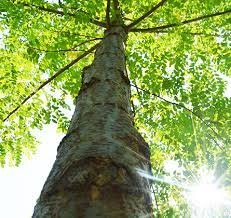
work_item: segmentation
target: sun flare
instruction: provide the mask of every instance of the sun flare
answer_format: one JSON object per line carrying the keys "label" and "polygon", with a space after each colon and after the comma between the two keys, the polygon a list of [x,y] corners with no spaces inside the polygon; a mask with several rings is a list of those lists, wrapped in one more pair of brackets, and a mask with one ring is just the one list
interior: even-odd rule
{"label": "sun flare", "polygon": [[188,206],[190,210],[190,218],[218,218],[231,217],[231,199],[224,185],[224,182],[222,181],[226,175],[224,174],[219,178],[216,177],[213,170],[209,170],[205,167],[200,168],[197,173],[193,175],[193,179],[190,180],[189,178],[181,181],[174,178],[174,172],[178,172],[179,175],[183,175],[181,171],[184,171],[184,169],[179,167],[174,161],[168,162],[165,170],[172,176],[160,176],[150,175],[147,171],[140,169],[136,169],[137,173],[141,176],[152,180],[156,182],[168,184],[170,186],[175,186],[182,190]]}
{"label": "sun flare", "polygon": [[203,181],[203,182],[200,183],[191,188],[189,192],[187,193],[187,197],[190,201],[192,203],[198,207],[202,208],[217,207],[223,203],[226,198],[226,195],[224,189],[217,187],[219,186],[215,183],[207,183]]}
{"label": "sun flare", "polygon": [[191,217],[224,217],[225,211],[228,212],[227,208],[230,208],[230,201],[224,187],[221,181],[215,177],[213,172],[206,170],[202,168],[202,169],[199,170],[199,180],[193,184],[189,188],[185,193],[185,196],[188,202],[188,204],[191,209]]}

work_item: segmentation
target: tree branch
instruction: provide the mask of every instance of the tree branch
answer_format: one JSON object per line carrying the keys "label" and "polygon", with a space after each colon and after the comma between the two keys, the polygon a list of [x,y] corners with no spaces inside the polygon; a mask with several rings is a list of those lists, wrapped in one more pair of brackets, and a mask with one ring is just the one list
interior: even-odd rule
{"label": "tree branch", "polygon": [[70,63],[59,70],[52,76],[40,85],[36,90],[31,93],[22,101],[20,105],[19,105],[6,116],[3,120],[3,122],[4,122],[9,119],[10,115],[11,116],[17,111],[30,99],[39,91],[45,86],[56,78],[61,74],[67,70],[83,58],[87,56],[90,53],[96,49],[99,44],[96,44],[88,50],[72,61]]}
{"label": "tree branch", "polygon": [[111,23],[115,25],[122,25],[123,23],[123,19],[122,12],[120,8],[120,5],[119,0],[114,0],[112,1],[113,5],[113,10],[114,8],[113,17]]}
{"label": "tree branch", "polygon": [[146,28],[142,29],[142,28],[131,29],[128,31],[133,32],[149,32],[147,33],[156,32],[159,30],[175,27],[191,23],[195,22],[208,18],[219,16],[225,14],[231,13],[231,8],[230,10],[222,11],[224,12],[219,12],[212,14],[206,15],[191,19],[183,21],[178,23],[174,23],[161,26],[154,27],[152,28]]}
{"label": "tree branch", "polygon": [[90,35],[88,35],[80,34],[75,32],[71,33],[70,31],[64,31],[57,29],[59,30],[55,29],[56,30],[52,29],[49,31],[61,34],[67,34],[69,36],[77,36],[84,37],[89,39],[93,39],[95,38]]}
{"label": "tree branch", "polygon": [[154,12],[166,2],[168,0],[161,0],[158,4],[154,6],[147,12],[133,22],[127,26],[127,28],[128,30],[136,25],[150,15]]}
{"label": "tree branch", "polygon": [[81,51],[85,52],[85,50],[77,49],[72,49],[74,48],[69,49],[65,49],[55,50],[48,50],[32,47],[28,47],[34,50],[36,50],[48,53],[63,52],[70,52],[77,51]]}
{"label": "tree branch", "polygon": [[[40,6],[36,5],[23,2],[17,2],[17,4],[22,4],[23,6],[35,8],[42,11],[46,11],[47,12],[56,14],[64,16],[67,15],[73,17],[77,18],[76,17],[76,15],[68,12],[66,13],[65,13],[62,11],[56,10],[51,8],[43,7],[45,6]],[[90,18],[90,21],[91,23],[101,27],[106,27],[106,24],[100,21]],[[83,11],[82,11],[78,11],[85,14],[87,13]]]}
{"label": "tree branch", "polygon": [[68,49],[51,50],[45,50],[33,47],[29,47],[29,48],[33,48],[31,49],[47,52],[61,52],[76,51],[82,51],[78,49],[77,48],[84,44],[88,43],[89,42],[104,39],[102,38],[93,38],[95,39],[90,39],[78,44],[72,48]]}
{"label": "tree branch", "polygon": [[[212,34],[209,34],[201,32],[183,32],[181,33],[188,34],[195,36],[199,36],[212,37],[219,37],[228,36],[230,35],[224,34],[214,34],[216,33]],[[165,33],[163,34],[176,33],[173,31],[161,30],[159,31],[154,32],[157,33]]]}
{"label": "tree branch", "polygon": [[119,8],[120,7],[119,2],[118,0],[113,0],[113,6],[115,11],[117,11]]}
{"label": "tree branch", "polygon": [[140,90],[139,90],[137,85],[136,82],[134,82],[136,90],[137,93],[139,98],[142,99],[140,94]]}
{"label": "tree branch", "polygon": [[107,29],[110,25],[110,4],[111,0],[107,0],[106,13],[106,21]]}
{"label": "tree branch", "polygon": [[[61,5],[59,4],[62,9],[65,8],[68,10],[75,10],[76,12],[80,12],[85,14],[88,15],[92,15],[88,12],[83,10],[83,9],[72,7],[68,7],[68,8],[63,5],[64,4]],[[103,23],[105,28],[106,27],[106,23],[101,22],[102,25]],[[100,17],[95,17],[94,21],[95,20],[98,20],[99,18]]]}
{"label": "tree branch", "polygon": [[[150,95],[152,95],[162,100],[163,101],[176,106],[179,107],[183,108],[184,109],[192,114],[196,117],[207,127],[219,138],[222,139],[218,133],[201,117],[190,109],[183,105],[175,102],[172,102],[155,93],[151,93],[150,91],[146,90],[143,89],[133,84],[130,85]],[[221,148],[221,147],[217,141],[209,134],[210,135],[212,139],[219,148]]]}

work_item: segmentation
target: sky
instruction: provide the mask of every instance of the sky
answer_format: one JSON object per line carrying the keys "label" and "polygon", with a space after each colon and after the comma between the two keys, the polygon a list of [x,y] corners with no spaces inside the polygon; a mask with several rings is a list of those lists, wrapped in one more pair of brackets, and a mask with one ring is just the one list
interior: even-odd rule
{"label": "sky", "polygon": [[24,159],[19,167],[14,167],[0,168],[0,214],[1,218],[30,218],[32,215],[34,206],[40,194],[41,190],[55,159],[57,147],[63,136],[63,135],[56,133],[56,129],[55,125],[48,125],[41,131],[35,133],[37,137],[41,143],[38,147],[36,154],[32,156],[31,160]]}

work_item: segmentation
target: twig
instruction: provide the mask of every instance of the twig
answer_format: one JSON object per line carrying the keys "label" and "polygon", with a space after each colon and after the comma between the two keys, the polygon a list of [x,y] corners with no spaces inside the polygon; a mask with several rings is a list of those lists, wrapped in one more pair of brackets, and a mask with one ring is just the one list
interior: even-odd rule
{"label": "twig", "polygon": [[45,86],[56,78],[61,74],[67,70],[80,60],[85,57],[90,53],[96,49],[99,44],[96,44],[88,50],[72,61],[67,65],[62,68],[58,71],[52,76],[40,85],[36,90],[31,93],[22,101],[20,105],[19,105],[6,116],[7,117],[3,119],[3,123],[4,122],[12,115],[17,111],[30,99],[40,90]]}
{"label": "twig", "polygon": [[[51,13],[52,13],[64,16],[67,15],[73,17],[77,18],[76,17],[76,15],[68,12],[67,13],[62,11],[57,10],[50,8],[42,6],[40,6],[33,4],[29,4],[25,2],[17,2],[17,4],[22,4],[23,6],[32,7],[32,8],[35,7],[37,9]],[[106,27],[106,24],[100,21],[90,18],[90,21],[91,23],[101,27]],[[87,14],[83,11],[78,11],[85,14]],[[14,4],[14,1],[13,2]]]}
{"label": "twig", "polygon": [[111,0],[107,0],[106,13],[106,23],[108,29],[110,25],[110,4]]}
{"label": "twig", "polygon": [[167,24],[168,25],[159,26],[151,28],[141,28],[131,29],[128,31],[133,32],[155,32],[159,30],[164,29],[180,26],[186,24],[195,22],[208,18],[219,16],[225,14],[231,13],[231,8],[230,10],[222,11],[224,12],[219,12],[211,14],[206,15],[191,19],[187,20],[177,23]]}
{"label": "twig", "polygon": [[[196,117],[207,127],[219,138],[222,139],[220,135],[208,124],[205,120],[196,113],[192,111],[192,110],[181,104],[174,102],[172,102],[155,93],[151,93],[150,91],[146,90],[143,89],[133,84],[130,85],[134,87],[135,87],[140,90],[144,92],[154,96],[157,97],[163,101],[176,106],[179,107],[180,107],[186,110],[192,114]],[[210,135],[212,139],[218,147],[222,149],[218,142],[209,134]]]}
{"label": "twig", "polygon": [[158,4],[154,6],[147,12],[133,22],[131,24],[127,25],[127,28],[128,30],[136,25],[150,15],[154,12],[166,2],[168,0],[161,0]]}

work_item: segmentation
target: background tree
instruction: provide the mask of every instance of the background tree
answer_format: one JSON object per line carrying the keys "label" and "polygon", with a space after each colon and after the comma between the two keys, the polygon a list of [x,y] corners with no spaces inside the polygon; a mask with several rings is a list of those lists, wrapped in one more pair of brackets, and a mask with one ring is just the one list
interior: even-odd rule
{"label": "background tree", "polygon": [[[204,166],[213,171],[216,178],[223,178],[222,184],[229,185],[230,181],[230,128],[231,124],[230,111],[230,95],[227,91],[227,83],[230,77],[229,42],[230,28],[229,24],[230,12],[228,2],[215,0],[199,1],[155,1],[151,3],[144,1],[72,1],[46,2],[42,0],[28,1],[3,0],[0,4],[1,38],[1,94],[0,124],[1,128],[0,160],[2,165],[6,164],[19,165],[22,155],[29,155],[35,151],[37,143],[31,131],[37,128],[41,129],[43,125],[53,122],[57,123],[58,129],[65,132],[70,124],[64,112],[70,108],[70,103],[66,99],[75,98],[80,88],[83,69],[93,61],[93,52],[104,36],[105,29],[109,30],[115,24],[121,26],[128,35],[126,42],[126,64],[128,76],[130,80],[132,107],[135,118],[135,125],[148,143],[151,150],[151,161],[155,180],[153,186],[155,210],[154,215],[160,214],[164,217],[179,216],[186,213],[187,209],[182,191],[183,187],[178,187],[174,184],[170,185],[160,176],[167,175],[176,180],[186,183],[194,178],[198,169]],[[166,160],[174,160],[182,167],[174,172],[166,172]]]}

